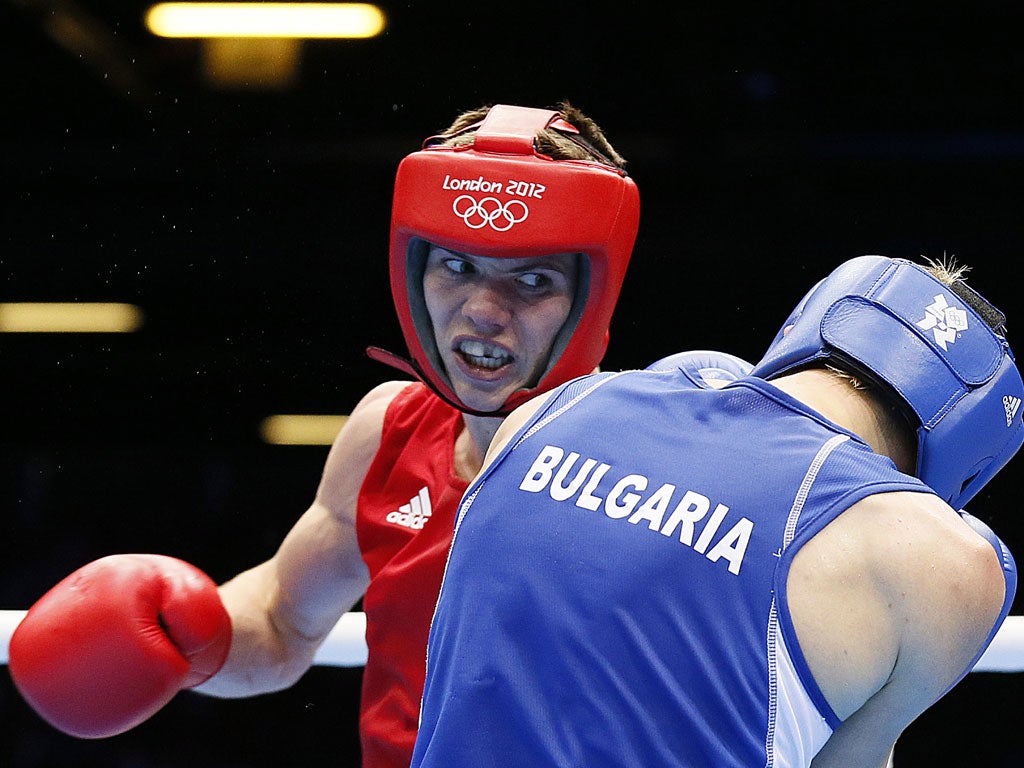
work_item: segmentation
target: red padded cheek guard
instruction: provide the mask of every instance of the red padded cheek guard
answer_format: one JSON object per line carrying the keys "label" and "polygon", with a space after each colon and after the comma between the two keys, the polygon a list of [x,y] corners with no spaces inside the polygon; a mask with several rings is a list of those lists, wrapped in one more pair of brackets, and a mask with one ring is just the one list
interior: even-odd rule
{"label": "red padded cheek guard", "polygon": [[[381,350],[369,349],[370,356],[395,366],[427,383],[445,400],[470,413],[453,392],[443,372],[436,369],[426,345],[433,344],[432,332],[428,335],[416,297],[422,293],[422,277],[410,271],[410,245],[416,238],[454,251],[487,257],[514,258],[576,252],[584,254],[590,268],[581,270],[581,276],[589,274],[588,285],[576,295],[586,297],[582,309],[574,306],[575,329],[560,352],[556,347],[547,368],[537,383],[512,395],[499,410],[485,415],[504,415],[529,398],[570,379],[590,372],[598,365],[607,348],[610,323],[635,240],[639,221],[639,196],[635,184],[624,173],[595,162],[554,160],[537,154],[501,154],[467,148],[430,148],[407,156],[399,166],[395,185],[390,242],[391,286],[398,316],[412,361],[403,361]],[[498,215],[492,225],[464,213],[475,201],[490,213],[505,205],[514,220]]]}

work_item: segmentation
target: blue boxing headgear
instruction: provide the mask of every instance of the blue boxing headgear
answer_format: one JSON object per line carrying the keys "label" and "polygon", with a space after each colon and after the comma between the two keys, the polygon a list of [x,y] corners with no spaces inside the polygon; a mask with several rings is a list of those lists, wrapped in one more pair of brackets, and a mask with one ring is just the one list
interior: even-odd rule
{"label": "blue boxing headgear", "polygon": [[[1024,441],[1024,386],[1000,321],[994,331],[977,312],[947,286],[923,268],[908,261],[880,256],[863,256],[847,261],[814,287],[798,305],[752,373],[767,380],[815,361],[833,358],[859,376],[888,386],[908,405],[918,421],[917,476],[953,507],[962,508],[1016,453]],[[1002,318],[1001,313],[964,284],[959,285]]]}

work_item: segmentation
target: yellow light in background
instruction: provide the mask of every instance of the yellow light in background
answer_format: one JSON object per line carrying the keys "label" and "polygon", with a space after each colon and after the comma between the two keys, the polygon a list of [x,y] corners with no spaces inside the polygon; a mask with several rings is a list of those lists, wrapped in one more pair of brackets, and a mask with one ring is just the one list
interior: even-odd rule
{"label": "yellow light in background", "polygon": [[277,445],[331,445],[348,417],[344,415],[314,415],[285,414],[270,416],[262,420],[260,429],[264,442]]}
{"label": "yellow light in background", "polygon": [[58,303],[0,303],[0,332],[11,333],[129,333],[138,330],[143,320],[143,313],[137,306],[123,303],[92,303],[80,302]]}
{"label": "yellow light in background", "polygon": [[300,66],[302,41],[296,39],[274,38],[210,38],[202,41],[202,66],[205,77],[211,85],[244,90],[280,90],[290,87],[298,80]]}
{"label": "yellow light in background", "polygon": [[273,2],[260,3],[232,2],[209,3],[171,2],[154,5],[146,12],[145,21],[148,28],[154,35],[177,38],[239,37],[320,38],[368,38],[380,34],[385,27],[386,16],[379,7],[365,3],[295,3]]}

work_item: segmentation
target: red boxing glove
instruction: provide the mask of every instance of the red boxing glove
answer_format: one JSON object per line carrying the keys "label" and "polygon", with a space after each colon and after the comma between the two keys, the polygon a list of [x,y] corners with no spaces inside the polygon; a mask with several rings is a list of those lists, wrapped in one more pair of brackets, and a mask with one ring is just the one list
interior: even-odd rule
{"label": "red boxing glove", "polygon": [[230,649],[231,623],[213,581],[200,570],[180,560],[160,555],[114,555],[92,562],[67,577],[44,595],[28,612],[11,637],[8,669],[18,690],[41,717],[61,731],[81,738],[102,738],[119,734],[146,720],[172,699],[179,690],[199,685],[220,670]]}

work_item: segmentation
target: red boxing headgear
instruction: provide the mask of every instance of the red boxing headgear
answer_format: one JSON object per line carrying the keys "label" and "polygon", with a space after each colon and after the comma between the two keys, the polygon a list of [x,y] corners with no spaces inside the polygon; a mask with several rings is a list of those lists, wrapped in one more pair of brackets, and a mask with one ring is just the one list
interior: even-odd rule
{"label": "red boxing headgear", "polygon": [[[639,220],[639,196],[636,186],[621,169],[592,160],[554,160],[535,150],[536,135],[547,127],[569,134],[579,133],[555,111],[496,104],[478,126],[471,146],[426,146],[403,159],[397,171],[391,223],[390,272],[393,297],[411,361],[371,346],[367,354],[425,382],[444,400],[466,412],[492,416],[505,415],[527,399],[578,376],[592,372],[606,352],[611,319],[635,241]],[[548,363],[539,380],[516,392],[495,412],[481,413],[464,405],[454,393],[439,357],[423,295],[423,276],[427,252],[431,243],[456,252],[485,257],[514,258],[569,253],[581,254],[579,283],[570,316],[554,341]]]}

